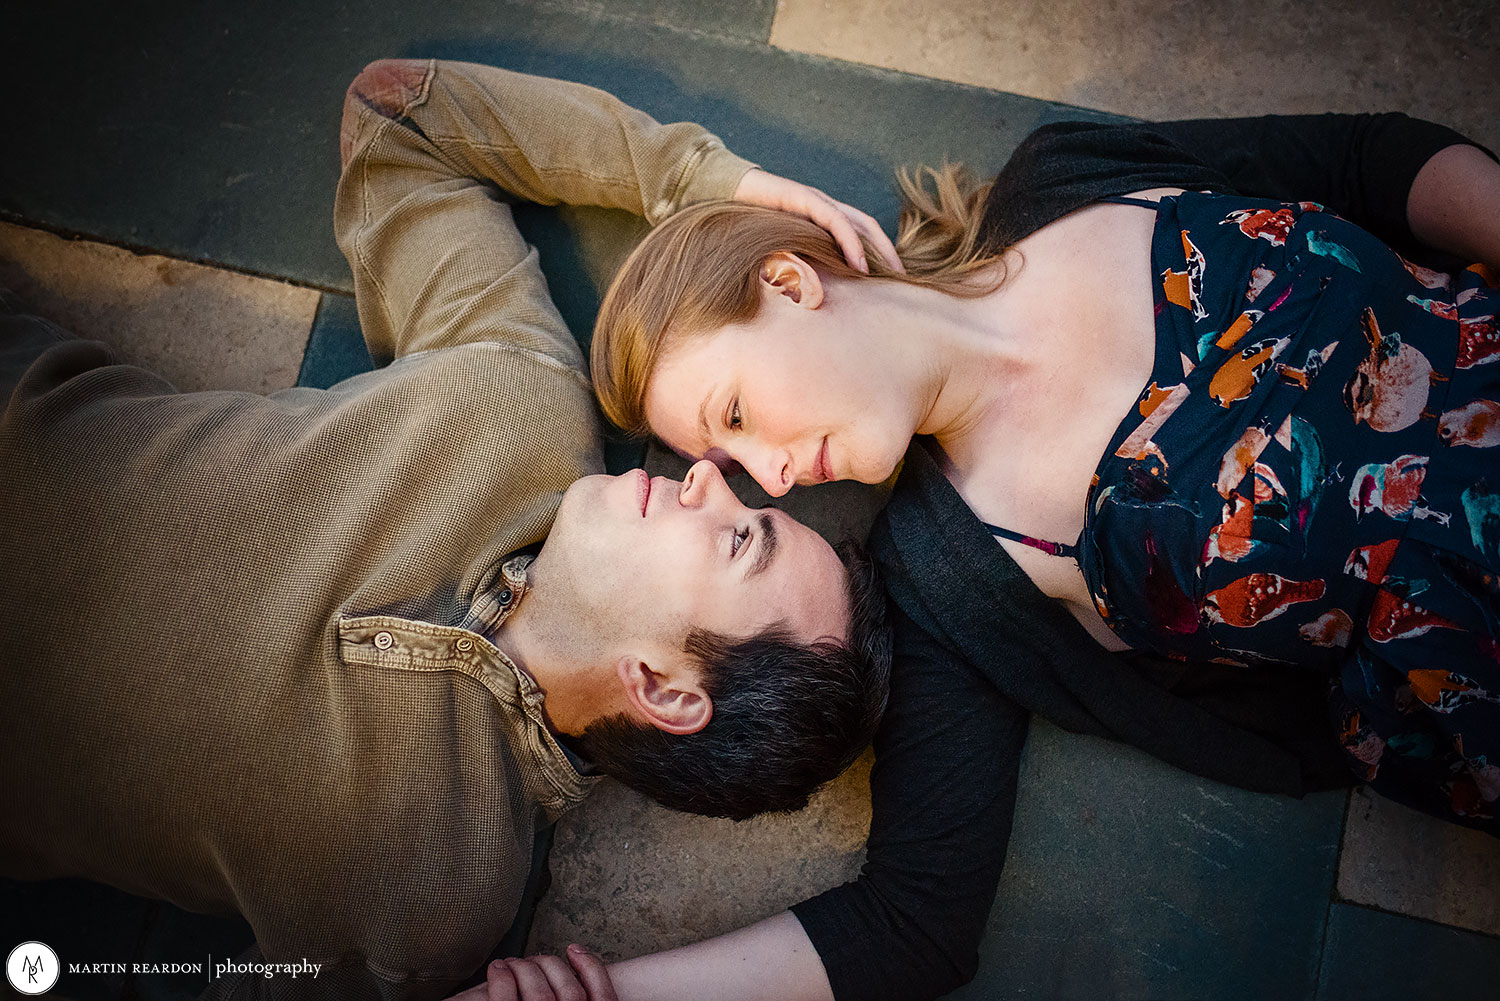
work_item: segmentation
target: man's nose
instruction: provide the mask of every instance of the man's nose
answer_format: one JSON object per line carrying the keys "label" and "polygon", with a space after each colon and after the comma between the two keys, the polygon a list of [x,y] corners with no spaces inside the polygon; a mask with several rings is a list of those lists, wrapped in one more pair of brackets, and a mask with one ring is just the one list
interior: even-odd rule
{"label": "man's nose", "polygon": [[722,492],[733,497],[722,474],[714,462],[704,459],[694,463],[684,476],[679,497],[680,504],[685,507],[698,508],[714,501],[716,495],[722,487]]}

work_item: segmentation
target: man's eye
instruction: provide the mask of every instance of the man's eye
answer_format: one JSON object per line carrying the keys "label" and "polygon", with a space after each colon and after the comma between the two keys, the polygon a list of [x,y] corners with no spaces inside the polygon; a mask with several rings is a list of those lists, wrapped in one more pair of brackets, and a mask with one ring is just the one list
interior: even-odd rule
{"label": "man's eye", "polygon": [[739,430],[742,425],[739,403],[737,399],[733,402],[728,423],[731,430]]}
{"label": "man's eye", "polygon": [[744,529],[735,531],[732,542],[731,557],[737,554],[748,539],[750,534],[748,529]]}

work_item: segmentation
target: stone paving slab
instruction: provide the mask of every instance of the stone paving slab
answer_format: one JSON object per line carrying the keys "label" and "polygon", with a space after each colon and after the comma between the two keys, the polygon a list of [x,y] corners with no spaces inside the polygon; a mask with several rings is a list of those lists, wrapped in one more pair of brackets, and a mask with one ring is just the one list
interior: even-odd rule
{"label": "stone paving slab", "polygon": [[652,0],[542,0],[533,6],[558,8],[586,15],[606,15],[613,18],[623,18],[696,33],[762,43],[768,39],[777,8],[777,0]]}
{"label": "stone paving slab", "polygon": [[612,960],[678,946],[731,930],[778,912],[820,890],[856,877],[870,820],[868,782],[873,756],[868,753],[816,795],[807,808],[794,814],[763,816],[740,822],[692,816],[671,811],[612,781],[605,781],[584,804],[558,820],[551,857],[552,889],[537,908],[529,950],[560,953],[571,942],[581,942]]}
{"label": "stone paving slab", "polygon": [[324,292],[320,300],[297,378],[297,386],[325,389],[345,379],[373,369],[374,364],[364,343],[353,296]]}
{"label": "stone paving slab", "polygon": [[781,0],[771,36],[772,45],[1151,119],[1340,111],[1401,111],[1445,122],[1500,150],[1500,9],[1490,0],[1449,0],[1417,4],[1393,0],[1336,0],[1314,4],[1275,0],[1247,9],[1235,4],[1165,4],[1148,0],[1051,0],[1047,2],[978,3],[963,0]]}
{"label": "stone paving slab", "polygon": [[[371,59],[388,56],[439,56],[475,60],[599,85],[664,120],[695,119],[709,124],[740,153],[872,210],[891,226],[897,204],[891,169],[901,163],[961,157],[982,171],[995,168],[1034,125],[1050,116],[1106,117],[1035,100],[780,51],[765,44],[665,28],[610,14],[502,0],[457,0],[439,5],[399,5],[370,0],[272,0],[264,5],[178,4],[144,11],[102,0],[24,5],[8,20],[13,76],[39,83],[11,108],[11,132],[26,137],[26,156],[0,158],[0,212],[53,228],[349,292],[349,272],[333,241],[330,218],[338,167],[337,138],[342,95],[350,79]],[[586,247],[563,248],[537,241],[554,290],[579,277],[569,266]]]}
{"label": "stone paving slab", "polygon": [[[1064,117],[1109,117],[1062,106],[774,49],[736,37],[734,28],[663,29],[671,3],[625,0],[618,5],[460,1],[426,9],[380,4],[181,5],[181,11],[139,11],[92,0],[82,6],[29,5],[10,20],[19,78],[46,82],[13,108],[13,129],[28,138],[27,156],[0,160],[0,211],[51,225],[337,290],[348,288],[348,273],[330,234],[339,99],[348,80],[370,59],[391,55],[467,58],[578,79],[612,90],[661,117],[702,119],[742,153],[872,209],[889,226],[894,217],[893,165],[951,157],[992,170],[1034,125]],[[959,997],[1224,996],[1224,982],[1246,997],[1309,997],[1329,891],[1341,799],[1319,796],[1300,804],[1221,789],[1134,754],[1037,726],[1028,753],[1021,814],[979,981]],[[761,917],[855,872],[867,819],[866,763],[837,782],[810,811],[758,828],[673,815],[611,786],[565,820],[533,947],[554,947],[577,938],[620,956],[685,941]],[[563,315],[584,342],[600,289],[638,222],[616,212],[522,210],[522,227],[538,246]],[[348,300],[329,295],[317,325],[350,333]],[[840,531],[853,504],[839,496],[829,531]]]}
{"label": "stone paving slab", "polygon": [[[1300,801],[1245,792],[1192,777],[1128,748],[1034,722],[1028,740],[1015,828],[1001,889],[981,951],[980,976],[950,999],[1112,998],[1312,999],[1343,809],[1343,793],[1321,794]],[[672,813],[611,782],[559,823],[552,856],[553,889],[540,906],[529,947],[555,952],[578,940],[614,959],[675,946],[739,927],[857,875],[868,822],[868,755],[799,814],[734,824]]]}
{"label": "stone paving slab", "polygon": [[155,255],[141,255],[101,243],[63,239],[48,232],[0,222],[0,287],[10,287],[31,310],[80,336],[101,340],[115,348],[124,360],[160,373],[184,392],[212,388],[268,393],[294,385],[319,297],[317,291]]}
{"label": "stone paving slab", "polygon": [[1300,800],[1239,790],[1188,775],[1127,746],[1071,734],[1034,719],[1026,748],[1014,830],[998,897],[981,946],[979,974],[973,982],[947,997],[952,1001],[999,1001],[1005,999],[1211,998],[1220,1001],[1311,1000],[1315,989],[1325,913],[1333,880],[1345,793],[1322,793]]}
{"label": "stone paving slab", "polygon": [[[1331,907],[1317,1001],[1491,1001],[1500,995],[1500,939],[1343,903]],[[1280,959],[1267,952],[1269,962]]]}
{"label": "stone paving slab", "polygon": [[[1500,839],[1471,829],[1462,828],[1408,808],[1359,788],[1350,798],[1337,884],[1338,894],[1346,900],[1462,928],[1500,936]],[[1500,998],[1500,983],[1496,983],[1496,996]]]}

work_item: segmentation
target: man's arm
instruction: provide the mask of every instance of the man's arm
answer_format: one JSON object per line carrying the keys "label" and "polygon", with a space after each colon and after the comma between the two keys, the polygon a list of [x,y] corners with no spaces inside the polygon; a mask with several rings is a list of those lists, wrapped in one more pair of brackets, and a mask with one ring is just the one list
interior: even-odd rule
{"label": "man's arm", "polygon": [[548,296],[535,253],[520,236],[500,192],[542,204],[592,205],[628,210],[655,224],[688,204],[713,199],[734,199],[800,214],[829,230],[855,268],[863,269],[866,246],[900,270],[892,243],[871,217],[815,189],[759,170],[726,150],[719,140],[694,123],[663,124],[593,87],[467,63],[417,60],[382,60],[365,67],[346,94],[340,147],[343,167],[335,208],[335,234],[352,267],[361,322],[372,356],[383,358],[478,340],[501,340],[540,351],[581,369],[582,357]]}
{"label": "man's arm", "polygon": [[519,236],[500,191],[543,204],[599,205],[641,213],[654,223],[692,201],[731,197],[751,164],[729,153],[718,139],[691,122],[663,125],[596,88],[470,64],[439,61],[387,60],[371,64],[350,84],[340,139],[344,165],[335,206],[336,237],[353,270],[361,324],[372,355],[380,359],[480,340],[500,340],[541,352],[582,370],[582,356],[548,295],[535,251]]}

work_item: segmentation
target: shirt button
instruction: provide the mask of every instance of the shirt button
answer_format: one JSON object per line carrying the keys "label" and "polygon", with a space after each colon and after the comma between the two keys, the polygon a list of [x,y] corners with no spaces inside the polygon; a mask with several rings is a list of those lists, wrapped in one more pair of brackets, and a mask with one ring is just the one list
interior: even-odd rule
{"label": "shirt button", "polygon": [[457,649],[462,652],[467,652],[473,649],[473,642],[467,638],[459,638],[455,645]]}
{"label": "shirt button", "polygon": [[388,650],[394,643],[394,638],[390,632],[382,631],[376,634],[373,641],[375,646],[381,650]]}
{"label": "shirt button", "polygon": [[497,599],[502,606],[510,603],[513,597],[512,591],[507,587],[500,590],[497,595]]}

